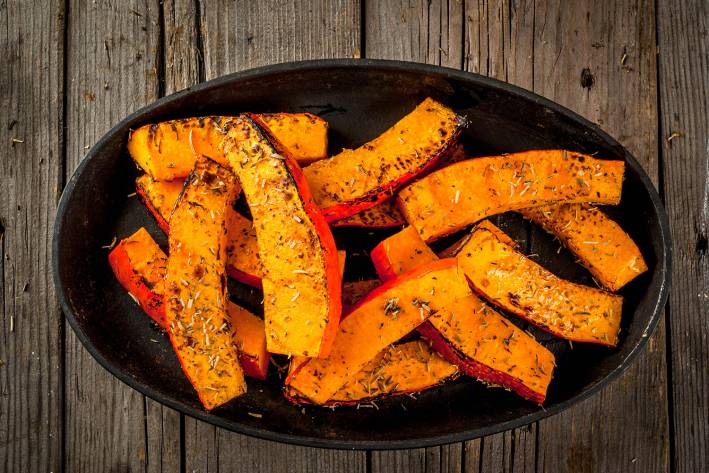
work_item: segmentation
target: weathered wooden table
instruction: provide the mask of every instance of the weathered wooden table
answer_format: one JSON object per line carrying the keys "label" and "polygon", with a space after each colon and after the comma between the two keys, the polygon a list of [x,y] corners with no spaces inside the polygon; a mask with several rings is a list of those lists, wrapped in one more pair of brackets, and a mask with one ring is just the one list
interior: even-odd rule
{"label": "weathered wooden table", "polygon": [[[709,6],[706,1],[630,0],[462,0],[332,1],[84,0],[22,1],[2,0],[0,6],[2,65],[0,76],[0,140],[4,150],[0,162],[0,311],[0,472],[196,471],[458,471],[709,472],[708,324],[709,308]],[[163,95],[230,72],[283,61],[330,57],[398,58],[459,68],[511,82],[559,102],[602,126],[631,150],[654,180],[668,209],[675,244],[673,285],[665,318],[640,359],[617,381],[597,395],[562,414],[526,427],[464,443],[409,451],[371,452],[330,451],[282,445],[234,434],[181,415],[154,402],[117,381],[90,357],[64,321],[50,275],[50,239],[57,202],[62,188],[90,146],[122,117]]]}

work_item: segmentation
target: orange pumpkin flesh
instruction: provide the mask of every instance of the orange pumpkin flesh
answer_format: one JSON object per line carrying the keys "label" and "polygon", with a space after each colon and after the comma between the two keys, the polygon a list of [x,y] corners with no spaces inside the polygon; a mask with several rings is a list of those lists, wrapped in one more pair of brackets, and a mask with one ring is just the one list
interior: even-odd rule
{"label": "orange pumpkin flesh", "polygon": [[245,375],[258,379],[265,380],[267,376],[268,367],[270,358],[266,347],[265,326],[264,321],[260,318],[247,310],[229,301],[227,307],[227,311],[230,318],[233,329],[233,341],[239,352],[239,360]]}
{"label": "orange pumpkin flesh", "polygon": [[[555,363],[553,354],[525,332],[519,329],[483,302],[475,295],[471,293],[464,297],[447,302],[445,311],[434,314],[417,329],[421,334],[432,342],[432,347],[449,361],[456,364],[461,371],[486,383],[499,385],[512,390],[524,398],[540,404],[544,401]],[[371,254],[378,273],[385,280],[430,261],[439,259],[418,236],[413,227],[408,227],[380,243]],[[486,221],[480,225],[488,225],[504,235],[505,234]]]}
{"label": "orange pumpkin flesh", "polygon": [[562,203],[593,202],[607,204],[617,204],[620,199],[625,162],[604,160],[564,150],[540,150],[465,160],[436,171],[402,189],[398,195],[399,206],[408,223],[415,227],[424,241],[430,242],[492,215],[523,208]]}
{"label": "orange pumpkin flesh", "polygon": [[[138,166],[155,179],[161,181],[169,181],[187,176],[193,168],[197,156],[206,155],[225,167],[229,165],[218,147],[236,118],[227,116],[209,116],[172,120],[143,126],[131,132],[128,141],[128,151]],[[264,124],[272,126],[271,132],[286,146],[293,157],[304,164],[326,157],[327,143],[327,121],[311,114],[299,114],[277,113],[264,115]]]}
{"label": "orange pumpkin flesh", "polygon": [[304,173],[312,191],[316,203],[322,209],[327,221],[337,221],[372,207],[387,199],[400,187],[431,167],[444,156],[456,141],[464,122],[453,111],[428,97],[410,113],[378,137],[354,150],[346,150],[328,159],[319,161],[305,168]]}
{"label": "orange pumpkin flesh", "polygon": [[589,342],[613,346],[617,345],[622,309],[622,297],[597,289],[580,285],[561,279],[500,240],[498,236],[486,228],[479,227],[474,230],[470,238],[458,255],[460,266],[476,291],[495,305],[521,317],[559,337],[580,342]]}
{"label": "orange pumpkin flesh", "polygon": [[195,389],[204,407],[209,411],[244,393],[246,389],[243,371],[238,360],[238,353],[233,341],[227,311],[226,274],[227,213],[238,193],[238,185],[234,175],[214,161],[200,156],[188,178],[172,214],[169,238],[169,252],[165,282],[165,317],[171,342],[185,373]]}
{"label": "orange pumpkin flesh", "polygon": [[327,157],[328,137],[327,139],[328,124],[324,119],[309,113],[269,113],[265,114],[258,114],[260,121],[267,129],[290,153],[293,158],[302,166],[307,165]]}
{"label": "orange pumpkin flesh", "polygon": [[166,328],[164,302],[164,279],[167,269],[167,257],[145,229],[141,228],[130,236],[120,241],[109,253],[109,263],[117,279],[130,295],[146,313],[152,319],[163,328]]}
{"label": "orange pumpkin flesh", "polygon": [[601,285],[613,291],[618,290],[648,269],[644,259],[637,245],[623,229],[600,210],[587,204],[563,204],[518,210],[522,215],[536,223],[559,239],[581,262]]}
{"label": "orange pumpkin flesh", "polygon": [[[109,254],[109,262],[118,280],[145,312],[162,328],[167,330],[164,307],[164,280],[167,269],[167,257],[145,229],[141,228],[134,234],[120,241]],[[261,379],[266,379],[269,358],[266,346],[264,323],[262,319],[229,301],[227,309],[231,321],[230,326],[234,329],[233,337],[239,352],[239,360],[246,376]]]}
{"label": "orange pumpkin flesh", "polygon": [[332,344],[339,321],[341,309],[341,276],[338,266],[338,258],[333,237],[320,211],[315,205],[299,167],[278,142],[267,136],[250,117],[242,117],[234,122],[223,144],[225,154],[240,182],[252,215],[257,238],[259,260],[261,264],[267,341],[269,352],[305,356],[326,356]]}
{"label": "orange pumpkin flesh", "polygon": [[136,193],[141,201],[155,219],[161,230],[167,235],[169,232],[169,222],[172,211],[183,188],[185,180],[180,178],[170,181],[156,181],[146,174],[142,174],[136,180]]}
{"label": "orange pumpkin flesh", "polygon": [[381,242],[372,250],[370,254],[376,270],[380,278],[384,281],[391,279],[402,273],[412,269],[418,266],[438,259],[435,253],[426,244],[421,241],[415,228],[411,226],[408,226],[399,232],[387,238]]}

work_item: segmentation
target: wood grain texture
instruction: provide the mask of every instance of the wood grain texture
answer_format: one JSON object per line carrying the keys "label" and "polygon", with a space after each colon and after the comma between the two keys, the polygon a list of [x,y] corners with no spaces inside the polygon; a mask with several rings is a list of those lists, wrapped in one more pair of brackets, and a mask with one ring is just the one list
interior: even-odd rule
{"label": "wood grain texture", "polygon": [[296,472],[321,472],[366,473],[367,464],[365,452],[357,452],[320,449],[295,446],[261,440],[227,431],[190,418],[185,418],[185,429],[186,471],[203,473],[221,471],[242,472],[266,471],[275,473]]}
{"label": "wood grain texture", "polygon": [[[357,57],[360,53],[360,7],[355,1],[300,1],[288,2],[276,1],[256,2],[240,1],[226,5],[210,1],[200,1],[200,16],[194,24],[186,18],[177,23],[183,25],[197,24],[201,27],[195,38],[196,43],[188,39],[192,36],[187,28],[174,43],[186,71],[193,71],[197,65],[207,80],[236,71],[286,61],[335,57]],[[303,471],[364,472],[367,466],[366,453],[304,448],[264,441],[233,433],[190,418],[185,418],[185,470],[191,472],[240,471],[299,472]],[[204,62],[200,63],[200,45],[204,45]],[[166,77],[170,77],[170,68],[167,64]],[[189,80],[185,80],[184,85],[189,85]]]}
{"label": "wood grain texture", "polygon": [[[632,152],[657,184],[658,166],[656,132],[657,112],[655,29],[654,2],[645,0],[589,1],[572,2],[554,1],[536,2],[534,19],[534,91],[566,106],[595,122],[615,137]],[[540,422],[537,433],[538,450],[537,469],[541,471],[573,471],[577,472],[614,471],[660,472],[669,469],[669,437],[666,388],[665,329],[662,323],[642,355],[622,377],[612,383],[600,393],[561,414]]]}
{"label": "wood grain texture", "polygon": [[207,80],[228,73],[255,67],[289,61],[324,58],[358,57],[360,48],[360,11],[359,4],[353,0],[281,1],[277,0],[257,1],[239,0],[225,5],[217,1],[201,0],[201,21],[205,71]]}
{"label": "wood grain texture", "polygon": [[674,441],[674,471],[681,473],[709,470],[709,369],[706,364],[709,359],[709,259],[707,242],[709,238],[709,36],[709,6],[706,1],[687,1],[680,5],[665,1],[658,4],[659,73],[661,120],[660,133],[665,196],[674,245],[674,264],[669,305],[669,318],[671,349],[671,382]]}
{"label": "wood grain texture", "polygon": [[463,5],[460,1],[432,0],[397,1],[371,0],[365,2],[365,25],[366,49],[364,53],[367,58],[378,59],[402,60],[460,68],[463,60],[462,42],[463,24]]}
{"label": "wood grain texture", "polygon": [[152,473],[181,472],[181,420],[182,414],[146,397],[145,402],[145,413],[146,473]]}
{"label": "wood grain texture", "polygon": [[198,6],[196,0],[164,0],[163,4],[164,38],[164,50],[165,66],[164,73],[165,95],[171,94],[196,84],[200,82],[202,70],[201,46],[199,34],[197,28],[199,23]]}
{"label": "wood grain texture", "polygon": [[[89,147],[117,122],[131,112],[156,99],[159,91],[158,72],[160,65],[160,11],[158,1],[111,2],[107,1],[76,0],[69,3],[69,21],[67,63],[67,107],[66,178],[70,176]],[[98,365],[83,347],[72,331],[66,332],[65,419],[66,444],[65,471],[77,472],[118,471],[143,471],[150,464],[146,431],[146,404],[143,396],[120,382]]]}
{"label": "wood grain texture", "polygon": [[[454,1],[437,0],[397,1],[375,0],[365,2],[364,30],[366,47],[362,54],[368,58],[402,60],[412,61],[457,68],[461,67],[464,59],[463,46],[463,2]],[[460,472],[462,467],[463,447],[461,443],[411,450],[371,452],[371,472]]]}
{"label": "wood grain texture", "polygon": [[0,56],[4,59],[0,81],[0,105],[3,111],[0,134],[3,150],[0,165],[0,471],[34,472],[60,470],[62,461],[62,400],[63,348],[60,336],[63,329],[63,322],[51,276],[51,237],[57,201],[63,180],[62,145],[64,30],[64,4],[60,1],[32,3],[11,1],[0,3]]}
{"label": "wood grain texture", "polygon": [[462,443],[455,443],[446,446],[384,452],[371,451],[371,459],[370,472],[403,473],[423,472],[432,473],[461,472],[462,468]]}

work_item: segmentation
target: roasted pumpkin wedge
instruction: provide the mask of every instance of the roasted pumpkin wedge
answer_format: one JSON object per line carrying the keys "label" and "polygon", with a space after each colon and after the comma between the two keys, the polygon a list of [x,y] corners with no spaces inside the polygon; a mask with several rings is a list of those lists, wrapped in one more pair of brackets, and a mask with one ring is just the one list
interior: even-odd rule
{"label": "roasted pumpkin wedge", "polygon": [[392,127],[370,142],[354,150],[346,150],[328,159],[319,161],[305,168],[304,173],[316,201],[329,221],[337,221],[372,207],[390,197],[400,187],[433,165],[448,152],[449,148],[455,143],[462,128],[464,121],[451,110],[438,102],[428,98]]}
{"label": "roasted pumpkin wedge", "polygon": [[[118,280],[143,310],[162,328],[167,330],[164,306],[164,280],[167,270],[167,257],[162,250],[145,229],[141,228],[134,234],[122,240],[109,254],[109,262]],[[239,351],[239,359],[246,376],[262,379],[266,378],[269,358],[266,346],[264,323],[262,319],[229,301],[227,309],[230,318],[234,341]]]}
{"label": "roasted pumpkin wedge", "polygon": [[[131,132],[128,141],[128,151],[138,166],[155,179],[168,181],[187,176],[194,166],[197,155],[205,155],[225,166],[229,165],[218,148],[236,117],[210,116],[172,120],[143,126]],[[322,119],[311,114],[299,114],[277,113],[264,115],[262,121],[288,150],[293,158],[305,164],[326,157],[327,143],[327,123]]]}
{"label": "roasted pumpkin wedge", "polygon": [[219,406],[246,392],[244,376],[232,338],[227,311],[226,276],[227,213],[240,190],[234,174],[209,158],[200,156],[188,178],[170,219],[169,252],[165,285],[165,315],[171,342],[185,373],[194,387],[204,407],[209,410]]}
{"label": "roasted pumpkin wedge", "polygon": [[[333,396],[326,404],[330,406],[358,404],[362,402],[372,401],[385,397],[418,392],[437,386],[457,375],[458,371],[457,367],[447,361],[431,350],[427,343],[421,340],[415,340],[408,342],[390,346],[381,351],[373,360],[368,363],[351,379],[346,382]],[[291,396],[287,389],[286,394],[289,399],[297,403],[298,399]]]}
{"label": "roasted pumpkin wedge", "polygon": [[434,172],[401,190],[398,196],[400,208],[409,224],[415,227],[423,239],[429,242],[456,231],[489,216],[517,209],[554,204],[591,202],[606,204],[617,204],[620,200],[624,169],[624,161],[602,160],[578,153],[562,150],[537,150],[505,155],[471,159],[454,164]]}
{"label": "roasted pumpkin wedge", "polygon": [[351,227],[374,228],[391,228],[405,225],[406,222],[403,216],[396,206],[396,201],[393,199],[388,199],[373,207],[364,210],[354,215],[331,223],[331,227]]}
{"label": "roasted pumpkin wedge", "polygon": [[471,294],[464,277],[458,270],[456,259],[446,259],[419,267],[379,286],[358,303],[341,322],[331,353],[327,358],[311,358],[300,361],[291,371],[286,379],[286,384],[295,396],[305,398],[316,404],[325,404],[340,388],[369,362],[375,358],[379,352],[414,329],[434,313],[444,310],[448,301]]}
{"label": "roasted pumpkin wedge", "polygon": [[269,352],[293,355],[324,357],[329,353],[340,319],[342,278],[338,265],[338,258],[333,237],[321,213],[314,203],[299,166],[277,142],[267,135],[251,118],[245,116],[234,122],[224,142],[224,152],[240,182],[252,215],[256,232],[264,295],[264,311]]}
{"label": "roasted pumpkin wedge", "polygon": [[462,372],[487,384],[499,385],[516,393],[526,399],[539,404],[544,402],[555,364],[555,356],[531,336],[518,328],[482,301],[474,293],[449,303],[446,313],[432,315],[427,322],[418,328],[419,333],[431,341],[432,347],[446,359],[457,365]]}
{"label": "roasted pumpkin wedge", "polygon": [[[463,373],[489,384],[500,385],[515,392],[522,397],[540,404],[544,401],[554,366],[554,355],[524,331],[520,330],[483,302],[474,293],[447,303],[445,310],[431,315],[427,321],[418,328],[419,333],[431,340],[433,348],[445,358],[458,366]],[[387,239],[371,253],[376,270],[386,280],[417,265],[437,260],[436,256],[415,232],[407,232],[408,227],[401,232]],[[508,239],[507,235],[489,222],[483,221],[478,228],[488,228],[496,234]],[[409,258],[410,254],[417,254],[418,258]]]}
{"label": "roasted pumpkin wedge", "polygon": [[408,342],[390,346],[383,350],[350,380],[345,383],[333,396],[327,405],[340,404],[350,404],[361,401],[375,399],[387,396],[418,392],[440,385],[445,381],[456,376],[458,371],[457,367],[447,361],[431,350],[427,343],[421,340],[416,340]]}
{"label": "roasted pumpkin wedge", "polygon": [[303,166],[327,157],[328,134],[328,124],[324,119],[309,113],[268,113],[257,115],[258,119],[280,143],[289,151],[291,155],[299,164]]}
{"label": "roasted pumpkin wedge", "polygon": [[167,257],[145,229],[141,227],[138,231],[118,243],[110,252],[108,258],[116,278],[149,317],[165,329],[164,286],[164,278],[167,271]]}
{"label": "roasted pumpkin wedge", "polygon": [[495,305],[520,316],[559,337],[580,342],[589,342],[613,346],[617,345],[622,309],[622,297],[597,289],[577,284],[561,279],[505,243],[493,232],[486,228],[476,228],[458,255],[460,266],[476,291]]}
{"label": "roasted pumpkin wedge", "polygon": [[[476,228],[485,228],[494,233],[500,238],[500,240],[514,248],[518,247],[518,242],[516,241],[510,236],[493,224],[488,220],[483,220],[476,225]],[[439,258],[452,257],[457,255],[462,247],[466,244],[472,234],[469,232],[459,240],[455,242],[450,246],[441,251],[437,254]]]}
{"label": "roasted pumpkin wedge", "polygon": [[262,273],[261,268],[261,264],[258,255],[258,245],[256,237],[256,233],[252,221],[232,208],[228,209],[228,219],[229,223],[227,235],[227,244],[226,248],[227,256],[227,274],[236,280],[254,287],[260,288],[262,283],[261,278]]}
{"label": "roasted pumpkin wedge", "polygon": [[522,215],[538,224],[544,229],[556,237],[575,255],[601,285],[613,291],[617,291],[640,274],[644,273],[648,268],[638,246],[620,226],[599,209],[587,204],[563,204],[518,210]]}
{"label": "roasted pumpkin wedge", "polygon": [[436,255],[420,238],[415,228],[411,226],[408,226],[399,232],[387,238],[378,244],[370,253],[371,258],[379,277],[383,280],[389,280],[397,275],[412,269],[418,266],[438,259]]}

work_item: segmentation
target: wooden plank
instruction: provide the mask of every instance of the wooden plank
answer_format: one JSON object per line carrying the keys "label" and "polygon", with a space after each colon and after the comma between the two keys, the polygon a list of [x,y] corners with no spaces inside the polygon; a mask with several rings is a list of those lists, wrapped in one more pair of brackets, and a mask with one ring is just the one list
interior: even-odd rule
{"label": "wooden plank", "polygon": [[182,447],[181,440],[181,414],[146,397],[145,402],[145,419],[146,473],[180,472]]}
{"label": "wooden plank", "polygon": [[[436,0],[395,1],[375,0],[365,2],[365,50],[362,55],[368,58],[412,61],[457,68],[463,65],[463,2]],[[449,445],[411,450],[377,451],[371,452],[371,472],[458,472],[462,470],[463,446],[460,442]]]}
{"label": "wooden plank", "polygon": [[[109,128],[129,113],[156,99],[159,91],[158,75],[160,43],[159,4],[157,0],[121,2],[74,0],[69,5],[67,72],[69,78],[66,101],[67,105],[66,178],[70,176],[89,146],[93,145]],[[152,462],[149,449],[156,446],[147,442],[145,416],[153,418],[152,410],[148,412],[144,397],[114,378],[94,361],[69,329],[65,336],[66,350],[65,401],[66,417],[66,445],[65,470],[73,472],[118,471],[143,471]]]}
{"label": "wooden plank", "polygon": [[365,2],[365,26],[366,50],[362,53],[368,58],[412,61],[457,68],[461,67],[463,58],[462,43],[463,19],[463,6],[461,2],[440,0],[401,0],[395,1],[371,0]]}
{"label": "wooden plank", "polygon": [[465,460],[463,466],[465,472],[532,472],[536,471],[536,434],[537,424],[534,423],[524,427],[503,432],[498,434],[487,436],[481,439],[465,442]]}
{"label": "wooden plank", "polygon": [[674,471],[681,473],[709,471],[709,427],[709,372],[706,362],[709,358],[709,328],[705,319],[709,313],[709,256],[706,251],[709,233],[709,40],[707,33],[709,26],[709,7],[705,0],[678,3],[658,2],[659,75],[661,120],[660,132],[665,198],[674,244],[672,284],[668,309],[671,347],[671,408],[674,430]]}
{"label": "wooden plank", "polygon": [[[240,1],[224,6],[208,1],[201,1],[198,23],[201,27],[195,42],[185,41],[182,53],[178,55],[184,62],[188,56],[195,63],[199,62],[198,46],[203,43],[204,63],[200,67],[206,80],[236,71],[284,61],[333,57],[357,57],[360,53],[360,6],[354,1],[272,1],[259,2]],[[213,471],[267,471],[271,472],[302,471],[364,472],[366,468],[366,453],[304,448],[264,441],[226,431],[190,418],[185,418],[185,470],[203,473]],[[186,29],[181,38],[188,38],[192,35]],[[186,19],[179,23],[183,25],[193,24]],[[186,70],[192,70],[194,66],[186,66]],[[170,75],[169,65],[166,72]]]}
{"label": "wooden plank", "polygon": [[168,95],[196,84],[201,81],[202,65],[199,33],[197,29],[198,19],[198,6],[196,0],[165,0],[163,5],[165,73],[165,94]]}
{"label": "wooden plank", "polygon": [[203,0],[201,4],[201,21],[204,50],[204,66],[207,79],[237,71],[280,62],[323,58],[358,57],[360,48],[359,32],[360,26],[360,6],[355,0],[318,1],[296,0],[271,0],[255,2],[240,0],[224,6],[215,1]]}
{"label": "wooden plank", "polygon": [[458,442],[453,444],[440,447],[435,447],[406,450],[398,450],[385,452],[377,451],[371,452],[371,472],[401,473],[420,472],[435,473],[460,472],[462,468],[462,452],[463,444]]}
{"label": "wooden plank", "polygon": [[[600,125],[618,139],[639,159],[656,184],[658,166],[656,132],[657,112],[654,2],[645,0],[603,1],[584,0],[572,3],[560,1],[538,2],[535,7],[534,66],[534,90],[574,110]],[[645,472],[666,471],[669,467],[669,437],[667,408],[664,323],[663,323],[638,361],[621,377],[600,393],[570,410],[539,423],[537,434],[538,449],[537,468],[542,471],[634,471]]]}
{"label": "wooden plank", "polygon": [[60,1],[33,3],[12,1],[0,3],[0,54],[3,59],[3,72],[0,76],[0,105],[3,111],[3,121],[0,125],[0,141],[4,149],[0,161],[0,471],[60,471],[62,463],[62,384],[63,362],[61,337],[63,320],[55,294],[51,273],[51,237],[57,201],[63,180],[62,127],[64,77],[63,72],[64,44],[64,4]]}

